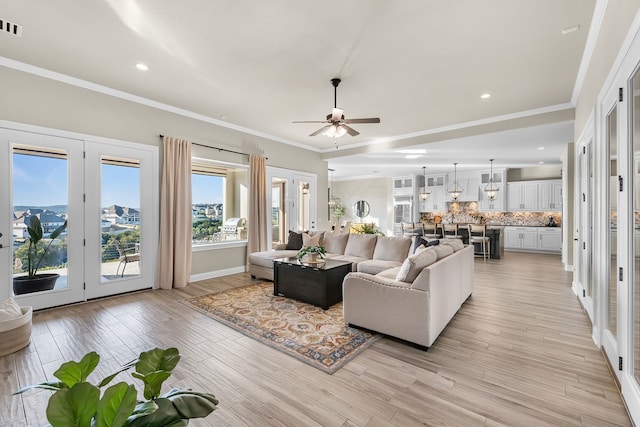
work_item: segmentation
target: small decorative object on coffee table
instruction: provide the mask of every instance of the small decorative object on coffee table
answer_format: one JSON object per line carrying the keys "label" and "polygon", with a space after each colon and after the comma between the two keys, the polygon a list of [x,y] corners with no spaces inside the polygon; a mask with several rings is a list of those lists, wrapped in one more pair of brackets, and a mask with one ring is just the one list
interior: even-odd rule
{"label": "small decorative object on coffee table", "polygon": [[351,261],[344,261],[332,259],[327,259],[319,263],[310,263],[301,261],[295,257],[274,259],[274,294],[303,301],[326,309],[342,300],[342,283],[346,275],[351,271],[352,265]]}
{"label": "small decorative object on coffee table", "polygon": [[324,247],[320,246],[305,246],[300,250],[296,256],[297,259],[300,260],[306,255],[308,255],[308,263],[312,264],[314,263],[318,263],[318,257],[324,258],[326,251]]}

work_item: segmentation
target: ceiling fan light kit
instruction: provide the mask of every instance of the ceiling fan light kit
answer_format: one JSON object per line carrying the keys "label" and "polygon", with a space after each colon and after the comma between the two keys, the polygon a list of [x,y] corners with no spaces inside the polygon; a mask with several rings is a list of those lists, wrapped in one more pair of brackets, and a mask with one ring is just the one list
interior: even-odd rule
{"label": "ceiling fan light kit", "polygon": [[323,123],[326,125],[309,135],[310,136],[315,136],[321,133],[326,136],[333,138],[338,138],[348,133],[349,135],[354,136],[359,135],[359,132],[347,125],[349,124],[380,123],[380,118],[371,118],[345,119],[344,114],[344,110],[337,108],[337,88],[341,81],[339,78],[332,78],[331,82],[334,88],[334,107],[331,114],[327,115],[325,121],[293,121],[293,123]]}

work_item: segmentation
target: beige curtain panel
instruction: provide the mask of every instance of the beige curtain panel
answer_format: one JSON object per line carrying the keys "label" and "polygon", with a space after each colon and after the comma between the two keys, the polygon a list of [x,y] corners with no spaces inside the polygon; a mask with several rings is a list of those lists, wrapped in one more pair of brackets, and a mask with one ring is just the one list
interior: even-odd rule
{"label": "beige curtain panel", "polygon": [[250,155],[249,161],[250,165],[249,172],[249,188],[248,219],[247,225],[248,231],[248,237],[247,250],[248,254],[268,249],[268,228],[270,219],[268,214],[267,205],[266,158],[254,155]]}
{"label": "beige curtain panel", "polygon": [[158,284],[160,288],[165,289],[184,287],[189,283],[191,269],[192,247],[191,166],[191,143],[186,140],[164,136],[163,141],[163,152],[164,156],[161,187],[160,214],[160,227],[158,265]]}

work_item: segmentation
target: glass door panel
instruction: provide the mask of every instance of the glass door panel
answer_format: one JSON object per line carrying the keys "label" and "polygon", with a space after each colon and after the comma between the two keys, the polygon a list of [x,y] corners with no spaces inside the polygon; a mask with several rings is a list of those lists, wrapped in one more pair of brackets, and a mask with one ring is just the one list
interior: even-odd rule
{"label": "glass door panel", "polygon": [[607,116],[606,123],[606,139],[609,155],[609,230],[609,278],[606,295],[607,313],[607,321],[605,329],[609,331],[613,339],[617,341],[617,317],[618,313],[617,300],[618,281],[617,276],[618,265],[617,254],[617,199],[618,195],[617,188],[618,179],[617,164],[617,106],[614,106]]}
{"label": "glass door panel", "polygon": [[140,234],[140,161],[130,159],[128,160],[104,156],[101,162],[101,269],[101,283],[140,275],[140,261],[141,257]]}
{"label": "glass door panel", "polygon": [[273,178],[272,183],[271,219],[272,233],[272,243],[286,243],[288,235],[287,234],[285,219],[286,210],[285,201],[286,187],[285,189],[286,181],[278,178]]}
{"label": "glass door panel", "polygon": [[633,211],[632,220],[634,228],[633,232],[632,253],[633,270],[632,295],[633,300],[632,309],[633,322],[632,329],[633,353],[634,363],[633,375],[637,384],[640,384],[640,92],[640,71],[636,71],[631,81],[633,99],[631,105],[632,110],[631,115],[632,161],[631,204]]}

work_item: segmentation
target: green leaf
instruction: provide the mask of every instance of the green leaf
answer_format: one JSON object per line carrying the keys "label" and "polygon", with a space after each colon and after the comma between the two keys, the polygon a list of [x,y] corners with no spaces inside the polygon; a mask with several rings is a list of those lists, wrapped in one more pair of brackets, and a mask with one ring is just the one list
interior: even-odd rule
{"label": "green leaf", "polygon": [[23,394],[24,392],[32,389],[42,389],[56,391],[68,388],[66,384],[62,382],[51,381],[49,382],[43,382],[43,383],[26,386],[14,392],[13,395]]}
{"label": "green leaf", "polygon": [[133,414],[129,417],[128,422],[132,422],[136,418],[147,415],[152,413],[158,409],[158,405],[153,401],[144,401],[146,402],[141,402],[136,405],[134,409]]}
{"label": "green leaf", "polygon": [[217,409],[218,401],[213,394],[194,392],[187,389],[173,389],[163,396],[172,401],[182,418],[188,419],[195,418],[204,418],[212,412]]}
{"label": "green leaf", "polygon": [[72,388],[59,390],[50,397],[46,411],[47,418],[53,427],[67,427],[71,426],[84,427],[90,427],[92,419],[96,411],[96,405],[100,396],[100,390],[95,386],[85,382],[75,384]]}
{"label": "green leaf", "polygon": [[165,350],[157,348],[151,350],[146,352],[142,352],[136,365],[136,371],[144,375],[145,375],[151,372],[162,370],[170,372],[175,368],[180,359],[179,351],[175,348],[169,348]]}
{"label": "green leaf", "polygon": [[27,228],[31,241],[33,241],[34,244],[40,241],[43,237],[43,231],[40,220],[36,215],[32,215],[29,221],[29,225]]}
{"label": "green leaf", "polygon": [[96,427],[121,427],[125,425],[129,416],[131,416],[136,406],[136,401],[137,393],[134,386],[121,382],[106,389],[102,397],[97,404],[96,423]]}
{"label": "green leaf", "polygon": [[181,420],[181,417],[171,401],[164,398],[160,398],[155,401],[158,407],[155,411],[147,415],[140,416],[132,420],[129,425],[131,427],[165,427],[175,425],[175,423]]}
{"label": "green leaf", "polygon": [[132,376],[141,380],[144,382],[144,397],[149,400],[154,399],[160,395],[161,388],[164,381],[169,378],[171,374],[170,372],[162,371],[156,371],[145,374],[147,375],[142,375],[136,372],[132,373]]}
{"label": "green leaf", "polygon": [[122,366],[115,372],[111,374],[105,378],[99,383],[98,387],[102,387],[106,385],[110,382],[120,373],[129,369],[134,366],[137,362],[138,358]]}
{"label": "green leaf", "polygon": [[62,364],[58,370],[54,372],[54,376],[64,382],[69,387],[71,387],[77,383],[84,382],[93,371],[99,363],[100,357],[96,352],[90,352],[84,356],[80,362],[71,361]]}
{"label": "green leaf", "polygon": [[65,220],[64,224],[55,229],[51,234],[50,237],[51,241],[52,240],[56,238],[66,229],[67,225],[67,220]]}

